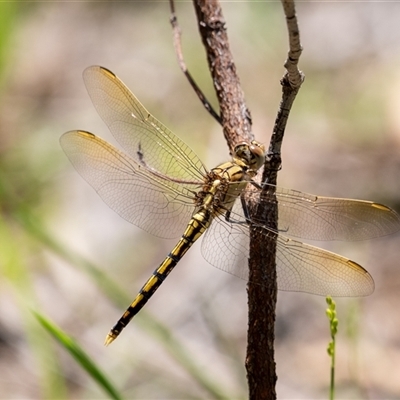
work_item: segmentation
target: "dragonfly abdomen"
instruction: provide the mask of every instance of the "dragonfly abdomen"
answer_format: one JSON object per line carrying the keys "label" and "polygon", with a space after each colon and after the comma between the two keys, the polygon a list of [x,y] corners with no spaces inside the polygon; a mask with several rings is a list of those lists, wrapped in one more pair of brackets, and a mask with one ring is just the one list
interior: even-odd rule
{"label": "dragonfly abdomen", "polygon": [[116,324],[110,331],[107,336],[104,345],[108,345],[118,337],[121,332],[131,320],[142,308],[152,296],[169,274],[197,239],[201,236],[211,223],[212,215],[208,210],[201,210],[194,214],[185,231],[178,242],[161,264],[153,273],[140,290],[136,297]]}

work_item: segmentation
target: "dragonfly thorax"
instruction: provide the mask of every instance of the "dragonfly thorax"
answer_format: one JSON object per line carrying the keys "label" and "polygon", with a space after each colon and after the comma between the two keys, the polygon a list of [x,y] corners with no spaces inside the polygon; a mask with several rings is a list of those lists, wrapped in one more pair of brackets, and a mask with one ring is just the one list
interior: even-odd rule
{"label": "dragonfly thorax", "polygon": [[254,176],[264,163],[265,161],[265,147],[260,143],[256,141],[252,141],[250,144],[246,142],[242,142],[235,146],[234,150],[233,159],[234,162],[244,168],[249,176]]}

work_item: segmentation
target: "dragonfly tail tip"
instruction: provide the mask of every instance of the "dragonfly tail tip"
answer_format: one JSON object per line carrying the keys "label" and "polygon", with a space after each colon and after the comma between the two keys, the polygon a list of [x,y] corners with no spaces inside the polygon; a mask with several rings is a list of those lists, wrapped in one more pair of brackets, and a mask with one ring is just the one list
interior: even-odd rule
{"label": "dragonfly tail tip", "polygon": [[108,346],[115,340],[115,336],[110,333],[109,333],[106,338],[104,344],[104,346]]}

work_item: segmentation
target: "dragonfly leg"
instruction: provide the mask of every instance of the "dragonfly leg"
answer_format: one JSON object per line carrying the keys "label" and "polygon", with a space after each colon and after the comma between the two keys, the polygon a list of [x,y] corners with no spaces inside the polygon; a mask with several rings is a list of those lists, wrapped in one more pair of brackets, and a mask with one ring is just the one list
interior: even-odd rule
{"label": "dragonfly leg", "polygon": [[247,205],[244,199],[241,195],[241,201],[245,217],[245,221],[241,221],[232,219],[231,216],[231,209],[228,209],[225,214],[225,220],[230,223],[234,224],[243,225],[248,225],[249,221],[249,216],[247,208]]}
{"label": "dragonfly leg", "polygon": [[258,183],[251,179],[250,181],[249,179],[249,183],[256,187],[257,189],[262,190],[264,186],[259,184],[260,183]]}

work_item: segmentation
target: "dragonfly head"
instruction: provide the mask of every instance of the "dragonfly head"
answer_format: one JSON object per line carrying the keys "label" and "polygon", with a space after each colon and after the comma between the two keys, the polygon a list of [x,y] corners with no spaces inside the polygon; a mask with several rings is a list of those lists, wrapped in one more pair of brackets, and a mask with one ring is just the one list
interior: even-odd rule
{"label": "dragonfly head", "polygon": [[265,162],[265,147],[260,143],[256,141],[252,141],[250,144],[246,142],[242,142],[235,146],[233,158],[236,163],[240,165],[248,168],[255,173]]}

